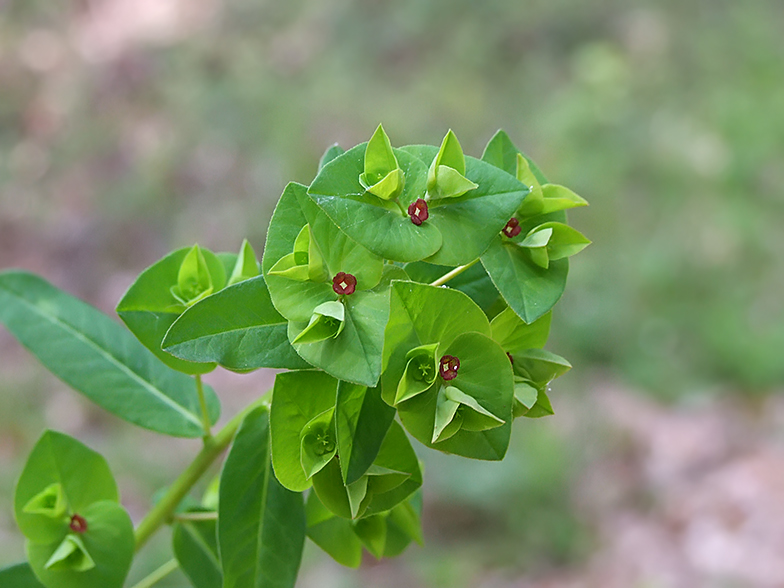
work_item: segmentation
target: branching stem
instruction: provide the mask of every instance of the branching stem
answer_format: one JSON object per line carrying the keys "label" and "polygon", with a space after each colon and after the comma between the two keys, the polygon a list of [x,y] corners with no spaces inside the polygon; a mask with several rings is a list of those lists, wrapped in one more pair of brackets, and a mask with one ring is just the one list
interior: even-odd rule
{"label": "branching stem", "polygon": [[246,414],[260,405],[267,402],[267,398],[263,397],[251,404],[233,418],[213,437],[206,438],[202,449],[189,465],[171,485],[161,499],[146,515],[135,530],[136,550],[137,552],[159,528],[171,520],[174,511],[181,501],[231,442]]}
{"label": "branching stem", "polygon": [[455,277],[464,272],[478,262],[479,258],[467,264],[459,266],[447,273],[430,284],[432,286],[439,286],[443,285]]}
{"label": "branching stem", "polygon": [[149,588],[177,569],[179,565],[176,559],[172,559],[164,564],[149,575],[136,584],[133,588]]}

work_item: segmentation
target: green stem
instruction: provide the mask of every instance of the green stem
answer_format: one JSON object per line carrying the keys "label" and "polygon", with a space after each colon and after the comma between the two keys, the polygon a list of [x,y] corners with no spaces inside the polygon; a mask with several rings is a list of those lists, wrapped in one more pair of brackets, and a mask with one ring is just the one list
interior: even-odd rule
{"label": "green stem", "polygon": [[149,588],[177,569],[179,565],[176,559],[172,559],[164,564],[159,568],[143,579],[132,588]]}
{"label": "green stem", "polygon": [[404,216],[407,217],[408,213],[406,209],[400,202],[397,196],[393,200],[393,201],[398,207]]}
{"label": "green stem", "polygon": [[462,273],[474,265],[479,261],[479,257],[477,259],[469,263],[455,268],[430,284],[432,286],[440,286],[444,284],[458,275]]}
{"label": "green stem", "polygon": [[212,437],[210,419],[203,387],[201,375],[196,373],[195,378],[198,397],[201,410],[202,421],[202,425],[205,433],[204,437],[205,443]]}
{"label": "green stem", "polygon": [[162,498],[146,515],[135,530],[136,552],[143,546],[155,531],[170,520],[174,511],[190,490],[231,442],[237,430],[248,412],[267,402],[267,398],[263,397],[247,407],[230,420],[215,436],[205,439],[204,446],[191,463],[170,486]]}
{"label": "green stem", "polygon": [[189,512],[185,513],[174,514],[172,518],[176,521],[212,521],[217,520],[218,517],[217,512]]}

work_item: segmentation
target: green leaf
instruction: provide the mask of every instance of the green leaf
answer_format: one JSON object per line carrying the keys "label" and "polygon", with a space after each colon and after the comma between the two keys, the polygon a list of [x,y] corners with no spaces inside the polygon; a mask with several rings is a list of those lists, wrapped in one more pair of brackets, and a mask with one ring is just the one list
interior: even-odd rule
{"label": "green leaf", "polygon": [[335,456],[337,449],[334,416],[335,411],[334,407],[315,416],[305,425],[300,433],[300,462],[307,479],[311,478],[326,465]]}
{"label": "green leaf", "polygon": [[0,569],[0,586],[7,588],[44,588],[44,586],[39,582],[28,563],[25,562]]}
{"label": "green leaf", "polygon": [[345,152],[346,151],[336,143],[326,149],[320,160],[318,169],[321,170],[325,165]]}
{"label": "green leaf", "polygon": [[530,238],[535,237],[540,234],[550,232],[546,245],[548,257],[552,261],[569,257],[579,252],[592,243],[578,231],[563,223],[555,222],[547,222],[533,229],[528,234],[523,243]]}
{"label": "green leaf", "polygon": [[132,522],[123,508],[112,499],[91,503],[79,513],[87,522],[87,531],[78,536],[71,534],[67,540],[65,534],[58,540],[48,543],[33,542],[29,538],[26,544],[26,550],[31,567],[42,584],[48,588],[121,588],[127,575],[133,556],[135,545]]}
{"label": "green leaf", "polygon": [[377,559],[381,559],[385,551],[387,532],[387,525],[386,516],[380,514],[363,518],[354,522],[354,532],[360,539],[366,549]]}
{"label": "green leaf", "polygon": [[455,290],[408,282],[393,282],[390,299],[390,318],[385,331],[383,352],[382,397],[388,404],[393,405],[399,382],[403,375],[408,361],[407,356],[410,350],[425,345],[439,343],[445,348],[462,332],[473,331],[491,336],[489,321],[482,310],[465,294]]}
{"label": "green leaf", "polygon": [[[421,491],[418,491],[412,498],[392,509],[386,519],[387,527],[386,540],[383,557],[394,557],[402,553],[412,540],[422,545],[424,542],[421,525]],[[417,501],[420,506],[414,506]]]}
{"label": "green leaf", "polygon": [[341,381],[338,386],[335,412],[338,450],[344,484],[351,484],[365,474],[376,458],[382,443],[395,416],[395,410],[381,400],[380,387],[370,388]]}
{"label": "green leaf", "polygon": [[532,323],[550,311],[560,298],[564,291],[568,270],[568,260],[565,259],[551,262],[548,269],[542,268],[532,261],[529,251],[498,235],[481,258],[482,263],[491,279],[511,309],[527,323]]}
{"label": "green leaf", "polygon": [[389,314],[389,292],[368,292],[359,291],[344,297],[345,317],[342,331],[335,337],[311,343],[298,343],[297,339],[308,325],[307,323],[289,322],[289,338],[298,354],[309,363],[322,369],[336,378],[372,387],[376,385],[381,372],[381,355],[385,328]]}
{"label": "green leaf", "polygon": [[511,428],[514,387],[512,367],[506,354],[496,342],[479,333],[469,332],[461,335],[447,345],[441,344],[438,354],[455,356],[461,361],[457,375],[448,385],[473,398],[477,403],[467,402],[464,396],[453,393],[447,400],[468,405],[473,411],[486,417],[488,413],[503,425],[479,431],[475,430],[491,423],[474,415],[463,414],[459,430],[446,439],[440,432],[440,441],[433,443],[435,429],[440,386],[435,386],[428,391],[398,405],[398,411],[402,423],[413,436],[429,447],[475,459],[502,460],[508,446]]}
{"label": "green leaf", "polygon": [[[212,371],[215,367],[215,363],[199,364],[184,361],[163,351],[161,344],[166,333],[172,324],[186,308],[172,293],[172,288],[178,285],[179,274],[185,260],[189,255],[193,256],[194,248],[182,248],[171,253],[143,271],[124,295],[115,309],[122,320],[140,341],[162,361],[170,367],[187,374],[200,374]],[[226,280],[224,265],[218,257],[208,250],[199,248],[199,252],[208,268],[213,291],[220,291],[225,285]]]}
{"label": "green leaf", "polygon": [[199,301],[214,292],[215,287],[206,260],[201,248],[196,244],[186,254],[179,268],[176,285],[170,287],[171,293],[178,302],[187,307]]}
{"label": "green leaf", "polygon": [[[427,222],[436,226],[442,236],[442,247],[433,255],[426,259],[429,263],[451,266],[466,264],[478,258],[515,213],[528,192],[528,188],[513,176],[483,161],[466,156],[466,176],[479,186],[459,198],[433,199],[429,201],[429,218]],[[435,147],[413,146],[405,149],[416,151],[420,157],[435,157]]]}
{"label": "green leaf", "polygon": [[515,404],[513,408],[513,414],[515,418],[526,415],[532,407],[536,404],[539,392],[535,386],[529,381],[523,379],[515,376]]}
{"label": "green leaf", "polygon": [[427,170],[422,161],[402,150],[392,149],[405,178],[405,186],[399,198],[403,211],[395,204],[378,198],[367,192],[358,179],[364,171],[364,155],[366,144],[361,144],[333,160],[320,171],[308,190],[308,194],[336,225],[342,231],[352,239],[383,258],[398,261],[418,261],[434,253],[441,247],[441,234],[427,221],[420,226],[415,225],[403,210],[425,193]]}
{"label": "green leaf", "polygon": [[259,275],[259,265],[254,251],[247,239],[244,239],[239,254],[231,272],[227,285],[228,287],[241,281],[255,277]]}
{"label": "green leaf", "polygon": [[523,154],[513,143],[505,131],[499,130],[491,139],[488,143],[482,156],[483,160],[501,169],[514,176],[517,176],[518,164],[518,154],[523,155],[531,171],[539,183],[546,184],[547,180],[545,176],[532,160]]}
{"label": "green leaf", "polygon": [[219,495],[218,541],[224,579],[223,588],[294,588],[300,563],[305,536],[305,513],[301,494],[292,492],[280,485],[273,472],[270,457],[269,412],[262,406],[249,413],[245,418],[237,434],[222,471]]}
{"label": "green leaf", "polygon": [[541,213],[545,214],[577,207],[587,206],[588,202],[568,188],[555,184],[545,184],[542,188],[542,192],[543,200]]}
{"label": "green leaf", "polygon": [[45,569],[55,571],[69,571],[84,572],[93,569],[96,565],[79,536],[74,534],[68,534],[59,545],[49,559],[44,565]]}
{"label": "green leaf", "polygon": [[409,351],[406,355],[407,364],[404,373],[399,382],[394,399],[395,405],[411,398],[427,390],[432,386],[438,375],[438,359],[436,355],[438,344],[434,343],[417,347]]}
{"label": "green leaf", "polygon": [[534,382],[540,387],[545,385],[554,379],[559,377],[571,369],[571,364],[564,358],[542,349],[528,349],[517,353],[513,353],[514,365],[514,371],[519,375]]}
{"label": "green leaf", "polygon": [[364,159],[364,171],[359,178],[360,183],[370,193],[384,200],[396,199],[403,190],[405,183],[405,176],[399,167],[388,137],[380,124],[367,144]]}
{"label": "green leaf", "polygon": [[540,390],[537,397],[537,400],[533,407],[522,416],[529,418],[539,418],[549,416],[555,414],[547,394],[544,391]]}
{"label": "green leaf", "polygon": [[[82,515],[84,510],[93,503],[106,500],[117,502],[119,498],[117,487],[106,460],[99,454],[72,437],[53,431],[46,431],[37,442],[30,454],[17,484],[14,497],[14,511],[17,524],[27,538],[37,543],[59,542],[68,532],[69,517],[75,513]],[[43,512],[38,508],[44,493],[58,503],[65,502],[65,508],[59,518],[53,518],[50,512]]]}
{"label": "green leaf", "polygon": [[337,393],[338,381],[321,371],[300,371],[298,372],[281,373],[276,376],[273,392],[270,417],[272,460],[277,478],[284,487],[296,492],[300,492],[308,488],[310,484],[301,465],[300,446],[300,433],[307,423],[314,417],[335,406]]}
{"label": "green leaf", "polygon": [[307,523],[307,536],[339,563],[348,567],[357,568],[361,564],[362,552],[362,543],[354,531],[351,521],[338,517],[322,504],[315,492],[310,492],[306,505]]}
{"label": "green leaf", "polygon": [[263,276],[257,276],[228,287],[196,304],[183,313],[172,325],[166,335],[162,344],[169,353],[190,361],[205,362],[215,362],[228,369],[236,371],[248,371],[262,367],[292,369],[302,369],[310,366],[299,357],[289,343],[287,335],[287,322],[274,308]]}
{"label": "green leaf", "polygon": [[462,147],[451,129],[447,133],[436,156],[433,160],[428,171],[427,191],[430,198],[453,198],[461,196],[467,192],[479,186],[465,177],[466,171],[466,165]]}
{"label": "green leaf", "polygon": [[549,336],[552,313],[549,312],[530,324],[526,324],[511,308],[507,308],[491,320],[492,337],[506,352],[513,353],[521,350],[544,347]]}
{"label": "green leaf", "polygon": [[174,554],[183,572],[195,588],[222,588],[223,583],[221,567],[218,551],[216,521],[211,520],[203,521],[179,521],[173,527],[172,538]]}
{"label": "green leaf", "polygon": [[342,332],[345,325],[345,309],[343,305],[340,301],[329,301],[319,305],[314,309],[312,317],[306,327],[292,340],[292,344],[297,344],[314,343],[336,338]]}
{"label": "green leaf", "polygon": [[[499,298],[499,294],[482,265],[477,263],[447,282],[446,286],[459,290],[465,293],[486,312]],[[454,268],[453,267],[436,265],[425,262],[416,262],[405,265],[405,271],[413,281],[429,284],[440,278]]]}
{"label": "green leaf", "polygon": [[394,508],[399,504],[406,500],[421,487],[423,479],[421,466],[414,450],[402,426],[393,420],[369,473],[374,474],[369,476],[368,487],[369,498],[365,514],[370,515],[384,512]]}
{"label": "green leaf", "polygon": [[[142,427],[173,436],[186,437],[200,437],[203,433],[199,404],[193,380],[164,366],[121,326],[90,306],[57,289],[39,277],[20,271],[0,272],[0,322],[55,375],[100,406],[119,417]],[[220,408],[218,400],[211,388],[205,387],[211,422],[217,421]]]}

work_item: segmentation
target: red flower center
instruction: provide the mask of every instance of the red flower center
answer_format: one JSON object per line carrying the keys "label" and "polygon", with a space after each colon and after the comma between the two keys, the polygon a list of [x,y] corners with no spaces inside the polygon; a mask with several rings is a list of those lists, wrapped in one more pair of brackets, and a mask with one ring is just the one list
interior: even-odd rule
{"label": "red flower center", "polygon": [[427,203],[423,199],[419,198],[408,206],[408,213],[412,222],[419,227],[424,221],[428,219],[429,215]]}
{"label": "red flower center", "polygon": [[519,225],[519,220],[514,217],[510,219],[502,230],[502,231],[508,238],[512,238],[520,234],[521,228]]}
{"label": "red flower center", "polygon": [[356,278],[351,274],[343,272],[340,272],[333,277],[333,291],[340,295],[354,294],[356,288],[357,282]]}
{"label": "red flower center", "polygon": [[87,521],[81,516],[75,513],[71,518],[69,525],[70,529],[77,533],[82,534],[86,532],[88,528]]}
{"label": "red flower center", "polygon": [[440,360],[439,373],[443,379],[448,381],[457,377],[458,370],[460,366],[460,362],[457,357],[449,355],[444,355]]}

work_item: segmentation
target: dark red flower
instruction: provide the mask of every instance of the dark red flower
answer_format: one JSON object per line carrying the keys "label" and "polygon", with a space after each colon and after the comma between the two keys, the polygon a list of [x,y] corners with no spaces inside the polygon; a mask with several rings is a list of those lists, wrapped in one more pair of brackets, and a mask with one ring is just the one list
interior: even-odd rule
{"label": "dark red flower", "polygon": [[520,234],[521,228],[519,225],[519,220],[514,217],[510,219],[502,230],[502,231],[508,238],[512,238]]}
{"label": "dark red flower", "polygon": [[86,532],[88,528],[87,521],[81,516],[75,513],[71,518],[69,526],[71,530],[77,533],[82,534]]}
{"label": "dark red flower", "polygon": [[333,277],[333,291],[340,295],[354,294],[356,288],[357,282],[356,278],[351,274],[343,272],[340,272]]}
{"label": "dark red flower", "polygon": [[410,216],[411,220],[415,225],[420,226],[424,221],[428,219],[429,215],[427,203],[422,199],[420,198],[408,206],[408,213]]}
{"label": "dark red flower", "polygon": [[461,363],[457,357],[449,355],[444,355],[440,360],[439,373],[444,380],[451,380],[457,377],[457,373]]}

